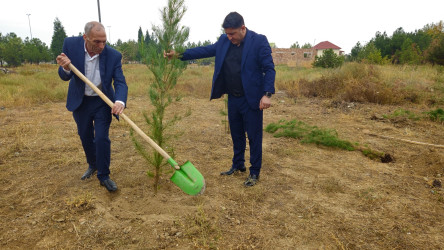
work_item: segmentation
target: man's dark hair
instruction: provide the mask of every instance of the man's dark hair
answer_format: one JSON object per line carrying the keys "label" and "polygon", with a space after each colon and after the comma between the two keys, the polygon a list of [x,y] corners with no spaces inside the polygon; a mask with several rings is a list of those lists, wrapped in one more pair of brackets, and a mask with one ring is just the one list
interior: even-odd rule
{"label": "man's dark hair", "polygon": [[239,13],[235,12],[231,12],[226,16],[222,25],[222,26],[224,29],[229,28],[238,28],[242,27],[243,24],[244,26],[244,20],[242,16]]}

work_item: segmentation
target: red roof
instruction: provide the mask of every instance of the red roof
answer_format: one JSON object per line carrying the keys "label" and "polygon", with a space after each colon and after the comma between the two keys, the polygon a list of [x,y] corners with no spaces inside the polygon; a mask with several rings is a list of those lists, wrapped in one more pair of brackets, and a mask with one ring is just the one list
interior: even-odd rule
{"label": "red roof", "polygon": [[335,45],[328,41],[325,41],[321,42],[314,46],[313,48],[318,50],[321,49],[341,49],[341,48]]}

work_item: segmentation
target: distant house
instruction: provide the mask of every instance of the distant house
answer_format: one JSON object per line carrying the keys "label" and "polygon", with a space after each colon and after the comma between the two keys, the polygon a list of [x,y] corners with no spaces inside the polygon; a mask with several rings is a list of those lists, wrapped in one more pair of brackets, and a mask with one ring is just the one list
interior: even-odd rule
{"label": "distant house", "polygon": [[341,48],[334,44],[328,41],[323,41],[314,46],[313,48],[315,51],[317,56],[319,57],[323,55],[324,50],[328,49],[332,49],[334,53],[335,53],[338,55],[342,55],[343,53],[343,51],[341,51]]}

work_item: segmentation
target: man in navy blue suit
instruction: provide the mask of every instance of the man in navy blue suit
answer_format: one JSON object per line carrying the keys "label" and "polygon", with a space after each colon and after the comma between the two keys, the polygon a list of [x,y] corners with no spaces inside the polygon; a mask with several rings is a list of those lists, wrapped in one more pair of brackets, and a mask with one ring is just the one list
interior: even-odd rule
{"label": "man in navy blue suit", "polygon": [[[254,186],[259,179],[262,161],[263,114],[263,110],[271,107],[271,97],[274,93],[275,71],[270,47],[267,38],[246,28],[242,16],[236,12],[231,12],[225,18],[222,26],[225,32],[215,44],[189,49],[180,55],[181,60],[190,60],[215,56],[215,67],[212,85],[211,99],[219,98],[228,93],[228,115],[234,151],[231,168],[220,175],[231,175],[237,172],[246,172],[245,161],[246,138],[245,133],[247,133],[250,147],[250,162],[249,175],[243,185],[248,186]],[[176,52],[172,51],[164,54],[169,58],[177,56]]]}
{"label": "man in navy blue suit", "polygon": [[[56,60],[60,66],[58,72],[61,79],[65,81],[69,81],[68,93],[66,106],[68,110],[73,112],[73,115],[87,160],[88,168],[81,178],[82,180],[89,179],[97,170],[97,177],[102,185],[110,192],[118,190],[115,182],[111,180],[109,176],[110,172],[111,144],[109,137],[109,130],[113,113],[116,117],[123,112],[127,98],[128,89],[125,78],[123,74],[121,62],[121,54],[106,44],[106,33],[104,27],[100,22],[88,22],[85,26],[85,32],[83,36],[66,38],[63,45],[63,53],[57,56]],[[87,85],[69,69],[70,62],[76,67],[110,99],[115,104],[111,108]]]}

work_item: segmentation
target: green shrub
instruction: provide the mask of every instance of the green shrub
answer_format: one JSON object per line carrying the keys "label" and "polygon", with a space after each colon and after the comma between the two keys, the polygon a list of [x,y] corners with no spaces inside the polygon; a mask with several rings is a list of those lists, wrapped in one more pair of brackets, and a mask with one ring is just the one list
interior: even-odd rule
{"label": "green shrub", "polygon": [[438,109],[427,112],[425,112],[428,116],[429,119],[433,121],[442,122],[440,123],[444,122],[444,110],[440,108],[438,108]]}
{"label": "green shrub", "polygon": [[266,126],[265,131],[270,133],[274,133],[274,137],[288,137],[297,139],[301,139],[301,143],[314,143],[317,145],[321,145],[353,151],[354,149],[353,145],[349,141],[340,140],[336,131],[331,129],[321,129],[315,126],[308,125],[301,121],[294,120],[286,122],[285,120],[282,120],[277,123],[272,123]]}
{"label": "green shrub", "polygon": [[314,67],[333,68],[336,68],[341,66],[344,62],[344,57],[336,54],[332,49],[326,49],[328,50],[324,50],[323,55],[319,57],[317,55],[313,64]]}

